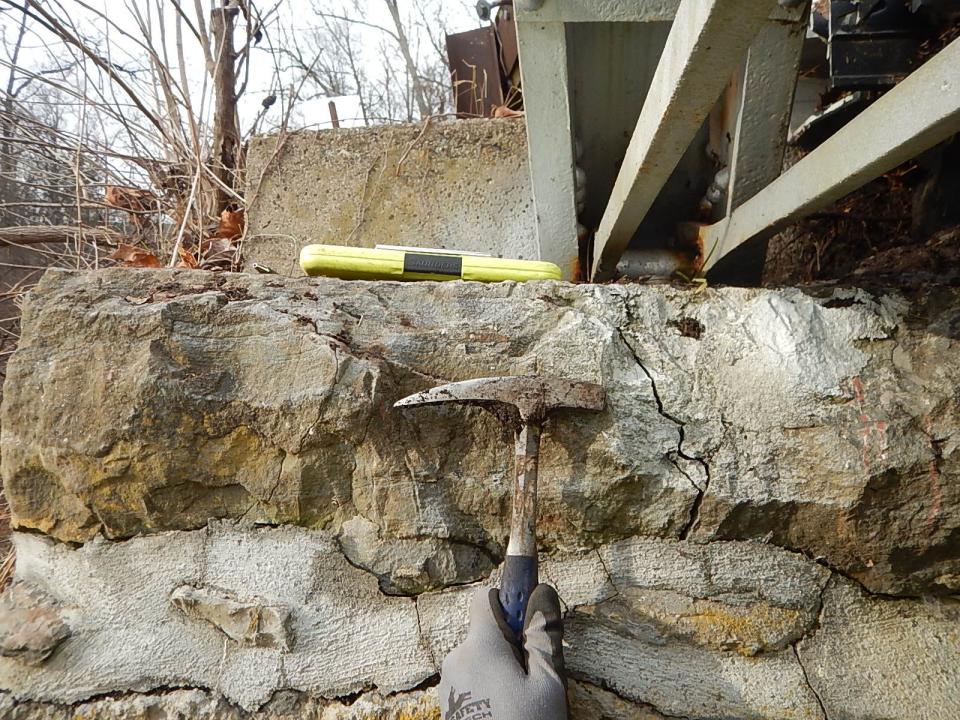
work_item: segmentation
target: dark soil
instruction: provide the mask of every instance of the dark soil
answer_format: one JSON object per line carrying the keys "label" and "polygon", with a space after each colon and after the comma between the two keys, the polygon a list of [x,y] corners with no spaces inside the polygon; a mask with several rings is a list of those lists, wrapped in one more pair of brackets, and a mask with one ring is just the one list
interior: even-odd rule
{"label": "dark soil", "polygon": [[764,274],[764,285],[796,285],[822,281],[836,281],[852,284],[885,280],[891,286],[914,285],[920,283],[960,283],[960,142],[955,138],[918,159],[907,163],[868,184],[823,211],[812,215],[776,236],[770,242]]}

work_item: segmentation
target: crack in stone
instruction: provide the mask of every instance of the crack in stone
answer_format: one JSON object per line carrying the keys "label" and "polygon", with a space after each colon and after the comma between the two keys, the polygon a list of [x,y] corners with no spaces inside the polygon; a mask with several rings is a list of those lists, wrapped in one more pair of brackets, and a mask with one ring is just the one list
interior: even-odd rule
{"label": "crack in stone", "polygon": [[114,701],[121,703],[139,698],[152,697],[163,699],[179,692],[199,692],[204,694],[210,701],[223,704],[228,711],[232,710],[237,712],[239,717],[252,717],[254,713],[267,709],[282,695],[291,693],[296,696],[296,703],[312,699],[321,703],[322,708],[335,706],[350,707],[367,695],[376,693],[384,698],[398,698],[417,692],[427,691],[439,685],[440,677],[438,673],[433,673],[420,682],[405,689],[384,693],[374,684],[370,684],[357,691],[331,697],[315,696],[307,692],[293,688],[278,688],[271,693],[270,698],[252,713],[243,710],[216,689],[201,685],[179,685],[163,684],[146,690],[114,690],[95,693],[74,702],[59,702],[55,700],[35,700],[21,699],[9,692],[0,690],[0,697],[8,696],[21,707],[30,706],[37,708],[58,708],[74,713],[82,706],[98,703]]}
{"label": "crack in stone", "polygon": [[[298,445],[296,454],[300,454],[307,439],[321,421],[326,408],[333,395],[335,390],[341,379],[341,364],[339,352],[339,346],[331,343],[329,346],[333,353],[335,362],[333,381],[329,391],[319,403],[316,417],[313,422],[301,436]],[[330,337],[318,332],[322,337]]]}
{"label": "crack in stone", "polygon": [[440,665],[438,664],[436,656],[425,635],[423,628],[422,620],[419,605],[418,598],[414,598],[414,605],[416,614],[419,638],[422,646],[429,657],[432,667],[439,670]]}
{"label": "crack in stone", "polygon": [[581,672],[568,670],[568,677],[581,683],[599,688],[613,695],[621,701],[636,707],[646,709],[652,711],[669,720],[695,720],[689,716],[672,715],[665,712],[650,702],[636,700],[624,695],[602,678],[595,678],[587,675]]}
{"label": "crack in stone", "polygon": [[[678,536],[680,540],[686,540],[699,521],[700,508],[710,483],[710,471],[709,464],[702,458],[689,455],[683,449],[685,438],[685,423],[666,411],[652,374],[644,364],[620,327],[615,328],[621,340],[628,350],[639,368],[649,380],[654,400],[657,408],[658,414],[671,422],[676,426],[679,437],[676,451],[676,455],[688,461],[697,463],[703,468],[705,480],[702,487],[695,482],[679,465],[674,458],[669,458],[671,463],[691,484],[698,493],[691,506],[688,518]],[[630,314],[629,306],[624,302],[625,311],[629,320]]]}
{"label": "crack in stone", "polygon": [[56,700],[35,700],[23,697],[19,697],[13,693],[0,690],[0,695],[7,694],[19,704],[33,704],[41,706],[69,709],[85,704],[111,700],[124,701],[131,698],[150,697],[161,697],[177,691],[195,691],[207,693],[222,700],[232,707],[238,707],[215,689],[204,685],[179,685],[164,683],[147,689],[139,690],[128,689],[122,690],[111,690],[92,693],[73,702],[60,702]]}
{"label": "crack in stone", "polygon": [[601,554],[598,548],[593,551],[595,553],[600,564],[607,578],[608,582],[615,592],[608,599],[619,596],[621,592],[619,588],[614,581],[612,576],[603,558],[602,553]]}
{"label": "crack in stone", "polygon": [[284,450],[280,449],[281,455],[276,479],[273,486],[267,495],[265,503],[271,503],[275,494],[279,488],[282,481],[283,473],[283,465],[288,454]]}
{"label": "crack in stone", "polygon": [[820,709],[824,720],[830,720],[830,716],[827,712],[825,704],[819,694],[810,681],[806,670],[797,647],[797,642],[791,644],[794,656],[800,669],[804,682],[814,697]]}
{"label": "crack in stone", "polygon": [[[892,601],[905,600],[923,600],[926,596],[922,594],[894,594],[871,590],[861,581],[847,572],[832,564],[825,558],[821,556],[814,556],[810,551],[792,546],[775,543],[768,543],[773,547],[801,556],[806,560],[814,563],[826,569],[832,574],[843,578],[856,586],[864,593],[869,596]],[[753,542],[749,539],[734,539],[726,542]],[[721,543],[725,540],[717,540]]]}
{"label": "crack in stone", "polygon": [[[385,597],[408,598],[416,600],[422,595],[443,590],[481,584],[489,578],[489,573],[482,574],[479,578],[459,581],[444,582],[436,587],[423,590],[419,592],[404,592],[399,590],[392,592],[384,588],[384,584],[390,580],[390,573],[386,572],[380,573],[355,561],[347,553],[342,543],[343,532],[341,528],[333,538],[339,552],[350,566],[358,570],[370,575],[378,581],[378,591]],[[474,541],[417,534],[409,536],[392,538],[398,541],[406,540],[411,541],[426,541],[435,540],[453,546],[460,546],[472,549],[484,556],[495,569],[504,559],[485,546]],[[366,517],[358,514],[363,519],[376,525],[373,521]],[[378,534],[378,540],[384,541]]]}

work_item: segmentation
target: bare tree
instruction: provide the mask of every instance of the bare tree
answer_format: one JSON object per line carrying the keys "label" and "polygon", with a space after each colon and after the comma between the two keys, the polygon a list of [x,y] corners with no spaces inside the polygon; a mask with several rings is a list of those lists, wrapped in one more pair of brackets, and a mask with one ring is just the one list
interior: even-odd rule
{"label": "bare tree", "polygon": [[[387,24],[379,24],[369,18],[364,5],[357,1],[334,3],[327,0],[313,0],[312,6],[319,23],[302,34],[284,53],[289,64],[306,78],[308,88],[316,96],[355,95],[359,97],[364,123],[408,122],[447,112],[452,106],[452,96],[443,38],[449,5],[438,0],[410,0],[402,5],[396,0],[384,0]],[[307,73],[305,67],[315,61],[313,72]],[[456,11],[467,14],[461,6]]]}
{"label": "bare tree", "polygon": [[419,112],[421,117],[427,117],[432,114],[432,109],[428,103],[424,92],[419,68],[411,52],[409,40],[400,13],[397,0],[384,0],[393,21],[394,30],[391,34],[395,41],[403,58],[409,84]]}
{"label": "bare tree", "polygon": [[[4,42],[8,63],[8,74],[2,106],[3,115],[0,119],[0,202],[10,202],[13,197],[11,190],[14,184],[13,178],[16,172],[16,158],[12,141],[14,125],[13,121],[17,98],[27,84],[28,80],[18,83],[18,63],[27,25],[27,13],[24,9],[20,14],[19,26],[11,48]],[[5,218],[0,214],[0,224]]]}
{"label": "bare tree", "polygon": [[214,172],[219,182],[215,190],[216,197],[215,210],[217,216],[230,206],[238,186],[236,179],[239,163],[241,137],[237,109],[237,101],[240,93],[237,86],[237,53],[234,42],[235,20],[240,11],[239,6],[226,2],[222,7],[214,7],[211,14],[211,25],[214,48],[214,58],[213,80],[215,91],[215,113],[213,121],[213,133],[212,148]]}

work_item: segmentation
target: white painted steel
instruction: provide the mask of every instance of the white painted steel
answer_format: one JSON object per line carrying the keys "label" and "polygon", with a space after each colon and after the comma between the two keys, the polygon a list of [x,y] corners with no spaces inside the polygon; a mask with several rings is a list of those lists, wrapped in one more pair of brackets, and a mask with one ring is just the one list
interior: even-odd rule
{"label": "white painted steel", "polygon": [[605,212],[596,236],[593,280],[605,280],[613,275],[619,258],[709,112],[729,78],[740,64],[752,40],[778,7],[777,0],[683,0],[680,6]]}
{"label": "white painted steel", "polygon": [[841,198],[870,180],[925,151],[960,130],[960,42],[958,38],[813,151],[722,221],[700,230],[706,259],[703,269],[708,271],[733,250],[750,241],[768,236],[784,226]]}
{"label": "white painted steel", "polygon": [[731,154],[730,175],[725,216],[729,214],[779,176],[782,168],[802,48],[806,32],[806,14],[801,12],[794,22],[775,20],[768,21],[750,46],[741,91],[741,100]]}
{"label": "white painted steel", "polygon": [[522,12],[517,19],[518,40],[527,129],[529,165],[536,216],[540,260],[552,262],[560,266],[564,279],[571,280],[578,253],[573,144],[565,30],[562,22],[523,22]]}

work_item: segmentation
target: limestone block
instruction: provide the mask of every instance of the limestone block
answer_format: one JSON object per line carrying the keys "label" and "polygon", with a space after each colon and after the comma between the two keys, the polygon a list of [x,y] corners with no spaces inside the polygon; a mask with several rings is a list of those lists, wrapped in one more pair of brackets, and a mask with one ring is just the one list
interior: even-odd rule
{"label": "limestone block", "polygon": [[58,601],[30,582],[17,582],[10,585],[0,598],[0,656],[12,658],[27,664],[37,666],[42,664],[70,635],[70,630]]}
{"label": "limestone block", "polygon": [[931,287],[908,296],[852,290],[711,289],[699,294],[666,286],[576,286],[560,283],[368,283],[169,271],[111,271],[92,273],[49,272],[26,304],[22,344],[10,361],[2,411],[2,474],[15,525],[74,542],[204,526],[211,517],[308,526],[334,532],[353,561],[374,572],[388,592],[411,593],[478,580],[502,557],[508,524],[512,448],[495,421],[477,409],[392,410],[394,400],[435,384],[487,375],[539,372],[601,382],[609,395],[605,412],[561,417],[549,427],[542,446],[539,533],[545,553],[580,554],[634,536],[711,541],[755,539],[810,554],[879,593],[940,595],[960,592],[960,451],[960,344],[960,290]]}
{"label": "limestone block", "polygon": [[[31,702],[17,702],[8,695],[0,692],[0,716],[10,720],[77,720],[82,717],[103,720],[249,720],[254,717],[260,720],[441,720],[435,689],[384,696],[378,692],[365,693],[348,702],[318,700],[302,694],[288,691],[278,693],[261,709],[251,714],[233,705],[214,693],[200,690],[173,690],[148,694],[132,694],[89,701],[70,706]],[[612,693],[587,683],[571,681],[569,695],[572,718],[587,720],[665,720],[665,716],[621,699]]]}
{"label": "limestone block", "polygon": [[[556,584],[565,608],[566,665],[575,678],[615,691],[602,694],[582,688],[575,692],[586,708],[630,707],[631,717],[643,717],[647,707],[669,716],[697,718],[821,718],[819,706],[794,655],[792,644],[815,629],[822,591],[830,571],[794,553],[757,543],[695,543],[638,539],[602,547],[593,555],[544,557],[545,579],[564,578]],[[460,588],[418,597],[421,630],[434,658],[441,659],[463,639],[466,630],[463,620],[474,588]]]}
{"label": "limestone block", "polygon": [[818,693],[828,717],[852,720],[872,720],[883,717],[911,720],[960,718],[960,604],[955,599],[898,601],[868,595],[855,585],[841,578],[834,578],[825,592],[823,613],[818,631],[798,645],[798,655],[804,666],[811,685]]}
{"label": "limestone block", "polygon": [[[19,375],[5,398],[3,469],[17,524],[81,543],[101,529],[111,539],[162,529],[202,527],[210,517],[241,517],[273,523],[294,523],[337,530],[357,515],[377,525],[381,539],[447,542],[457,561],[427,564],[439,585],[476,579],[476,569],[501,553],[507,535],[513,450],[496,421],[475,410],[449,408],[412,414],[392,410],[394,400],[442,380],[537,370],[607,381],[611,412],[559,422],[543,441],[540,535],[546,548],[592,544],[635,532],[677,535],[698,492],[671,457],[680,437],[676,424],[658,413],[651,387],[611,325],[541,300],[509,299],[504,284],[493,295],[482,285],[422,286],[404,302],[384,308],[376,285],[340,283],[325,289],[309,280],[282,290],[277,279],[196,274],[188,282],[146,274],[106,275],[123,284],[110,290],[98,281],[89,287],[87,338],[55,360],[49,355],[60,342],[41,329],[46,311],[35,305],[36,346],[24,341]],[[64,287],[71,300],[44,306],[59,316],[88,303]],[[93,339],[109,327],[118,334],[110,349]],[[97,407],[98,421],[87,423],[93,409],[73,400],[78,391]],[[55,392],[55,402],[33,402],[43,386]],[[384,323],[400,332],[390,338],[383,334]],[[360,306],[349,298],[365,287]],[[133,346],[119,349],[120,337]]]}
{"label": "limestone block", "polygon": [[[250,711],[264,705],[278,689],[292,689],[320,697],[341,697],[374,685],[385,693],[413,688],[435,673],[435,665],[421,641],[414,600],[381,595],[374,576],[349,565],[331,536],[294,527],[255,529],[220,524],[201,531],[164,533],[119,542],[95,541],[75,549],[39,536],[17,534],[17,579],[42,576],[52,596],[79,608],[70,625],[74,636],[42,666],[42,674],[12,659],[0,658],[0,687],[20,699],[73,704],[103,693],[141,691],[162,687],[211,687],[232,703]],[[187,617],[170,603],[171,592],[183,586],[224,588],[235,595],[261,598],[264,605],[292,607],[289,628],[296,641],[291,647],[264,647],[233,643],[214,625]]]}
{"label": "limestone block", "polygon": [[378,526],[365,518],[357,517],[343,523],[339,539],[341,549],[350,562],[375,574],[380,580],[381,589],[388,594],[417,594],[440,587],[446,582],[467,582],[479,580],[489,575],[494,566],[494,560],[482,548],[433,538],[417,539],[401,539],[381,538]]}
{"label": "limestone block", "polygon": [[[349,564],[332,532],[219,521],[200,531],[167,531],[120,541],[95,540],[75,548],[32,534],[17,533],[17,583],[42,582],[52,601],[71,608],[71,637],[40,667],[0,656],[0,716],[20,720],[74,718],[65,711],[99,717],[190,718],[436,718],[436,677],[442,659],[466,634],[466,607],[478,584],[424,593],[415,598],[386,596],[374,574]],[[572,720],[677,717],[771,720],[809,718],[844,717],[880,720],[891,707],[903,718],[953,718],[960,649],[957,603],[947,599],[923,601],[873,597],[804,556],[759,542],[709,542],[636,538],[604,545],[591,552],[543,556],[541,565],[556,579],[564,601],[567,666],[571,676]],[[234,643],[216,626],[187,617],[170,602],[171,593],[184,588],[222,588],[199,596],[212,606],[226,597],[256,599],[260,605],[289,608],[290,646],[260,647]]]}
{"label": "limestone block", "polygon": [[[0,693],[0,716],[8,720],[78,720],[83,717],[101,720],[248,720],[255,718],[259,720],[440,720],[439,707],[433,689],[386,696],[376,692],[363,693],[351,702],[330,701],[311,697],[302,693],[288,691],[276,693],[268,703],[253,713],[248,712],[212,692],[198,689],[177,689],[147,694],[131,694],[88,701],[72,705],[32,702],[18,702],[5,693]],[[627,719],[628,715],[611,715],[610,720]]]}
{"label": "limestone block", "polygon": [[[299,249],[309,243],[371,247],[382,244],[475,251],[522,259],[539,259],[527,161],[526,128],[521,120],[479,120],[402,125],[327,130],[286,136],[278,151],[278,136],[252,139],[247,160],[248,231],[244,241],[244,257],[248,267],[255,261],[285,275],[303,275],[298,264]],[[571,240],[570,257],[576,256],[576,244]]]}

